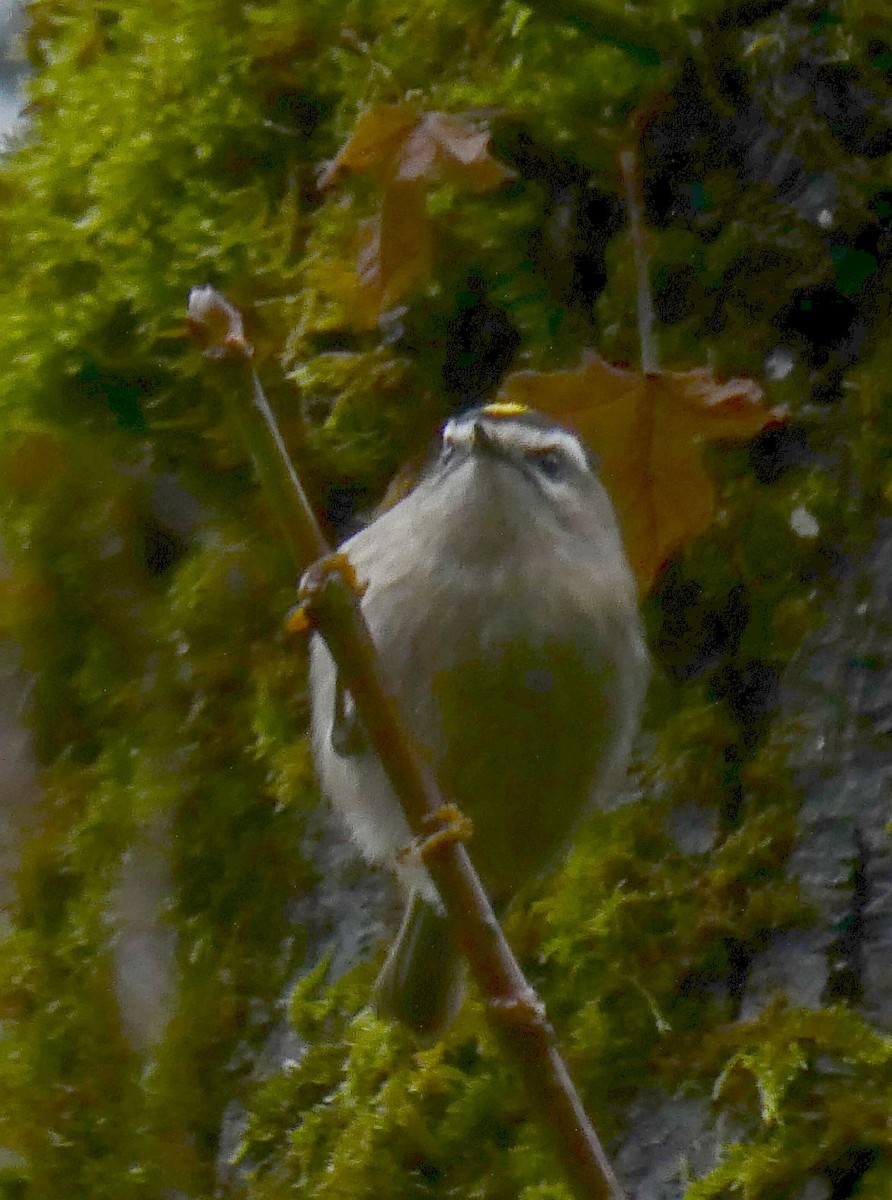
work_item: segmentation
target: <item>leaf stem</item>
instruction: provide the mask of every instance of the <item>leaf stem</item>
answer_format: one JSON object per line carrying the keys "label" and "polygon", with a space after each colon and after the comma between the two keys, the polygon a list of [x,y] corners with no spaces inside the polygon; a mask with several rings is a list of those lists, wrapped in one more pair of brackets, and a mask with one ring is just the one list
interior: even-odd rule
{"label": "leaf stem", "polygon": [[[341,556],[333,555],[312,566],[315,560],[329,552],[290,459],[252,364],[252,349],[243,336],[239,314],[214,288],[194,289],[189,310],[193,329],[212,343],[204,352],[218,367],[218,378],[239,423],[257,469],[259,480],[276,506],[295,564],[306,573],[300,588],[314,624],[329,646],[343,683],[353,695],[359,716],[372,740],[414,834],[424,842],[446,806],[411,742],[360,607],[360,593]],[[555,1034],[506,941],[461,839],[438,838],[435,850],[425,860],[441,896],[458,943],[485,998],[490,1022],[522,1076],[532,1108],[552,1137],[578,1200],[623,1200],[623,1194],[557,1047]]]}
{"label": "leaf stem", "polygon": [[620,154],[620,163],[629,217],[636,274],[636,303],[640,350],[640,364],[643,375],[653,375],[659,373],[659,358],[655,330],[655,316],[649,279],[649,261],[645,237],[643,205],[635,152],[629,148]]}

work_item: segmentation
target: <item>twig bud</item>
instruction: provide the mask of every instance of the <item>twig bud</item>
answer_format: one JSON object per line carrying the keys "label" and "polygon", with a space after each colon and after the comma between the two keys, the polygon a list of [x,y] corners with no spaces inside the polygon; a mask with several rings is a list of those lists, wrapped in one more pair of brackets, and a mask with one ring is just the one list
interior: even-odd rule
{"label": "twig bud", "polygon": [[231,304],[210,284],[193,288],[189,295],[187,321],[192,332],[202,343],[205,357],[219,359],[235,354],[249,359],[253,354],[253,348],[245,337],[241,313]]}

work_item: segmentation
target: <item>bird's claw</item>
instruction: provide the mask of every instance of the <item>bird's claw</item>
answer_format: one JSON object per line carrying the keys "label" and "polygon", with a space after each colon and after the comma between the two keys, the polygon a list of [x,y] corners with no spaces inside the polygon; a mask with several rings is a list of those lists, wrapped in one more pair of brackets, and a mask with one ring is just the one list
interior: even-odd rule
{"label": "bird's claw", "polygon": [[449,802],[424,817],[425,832],[401,851],[398,857],[401,862],[413,857],[425,863],[450,843],[469,841],[473,834],[473,821],[456,804]]}

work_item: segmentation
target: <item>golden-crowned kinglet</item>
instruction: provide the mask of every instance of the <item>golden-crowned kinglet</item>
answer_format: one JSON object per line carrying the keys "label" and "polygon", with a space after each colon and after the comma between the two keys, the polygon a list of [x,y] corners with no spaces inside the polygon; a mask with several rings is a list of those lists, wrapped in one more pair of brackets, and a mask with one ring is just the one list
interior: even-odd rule
{"label": "golden-crowned kinglet", "polygon": [[[502,912],[520,887],[563,853],[580,818],[611,790],[624,770],[649,674],[634,585],[611,503],[579,438],[555,422],[522,406],[491,404],[448,421],[438,451],[411,492],[340,547],[367,588],[361,605],[403,715],[445,798],[456,802],[474,823],[469,850],[497,912]],[[364,855],[396,872],[409,894],[405,918],[376,985],[377,1007],[428,1036],[444,1028],[462,1002],[462,973],[434,884],[417,855],[405,854],[413,839],[384,771],[355,714],[352,699],[338,684],[335,665],[321,637],[313,636],[310,655],[313,749],[322,786],[342,815]]]}

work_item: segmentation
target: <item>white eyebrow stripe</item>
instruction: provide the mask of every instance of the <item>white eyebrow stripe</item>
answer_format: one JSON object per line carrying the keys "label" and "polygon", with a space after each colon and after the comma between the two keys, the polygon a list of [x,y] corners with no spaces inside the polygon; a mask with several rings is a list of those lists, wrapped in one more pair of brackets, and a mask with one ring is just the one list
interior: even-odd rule
{"label": "white eyebrow stripe", "polygon": [[578,441],[573,435],[557,426],[551,429],[543,430],[516,425],[513,432],[514,436],[523,449],[530,452],[540,452],[553,448],[563,452],[580,469],[586,469],[588,464],[584,453]]}
{"label": "white eyebrow stripe", "polygon": [[470,440],[473,426],[482,421],[491,435],[501,441],[506,428],[510,428],[512,444],[524,453],[540,453],[553,448],[565,453],[578,470],[589,470],[588,458],[577,437],[557,424],[545,428],[503,418],[487,420],[485,416],[479,413],[469,417],[454,418],[447,423],[443,431],[443,441],[447,444],[463,445]]}

